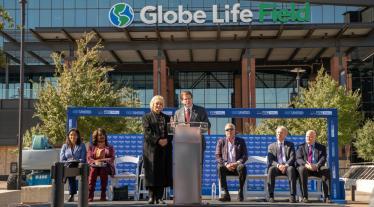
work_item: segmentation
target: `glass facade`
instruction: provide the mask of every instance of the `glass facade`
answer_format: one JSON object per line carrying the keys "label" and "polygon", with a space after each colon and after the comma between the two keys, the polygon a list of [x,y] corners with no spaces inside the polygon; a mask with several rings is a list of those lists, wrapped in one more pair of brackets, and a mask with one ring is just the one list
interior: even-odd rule
{"label": "glass facade", "polygon": [[352,90],[360,90],[362,97],[361,106],[361,110],[365,116],[365,118],[369,118],[374,119],[374,70],[373,72],[374,64],[374,57],[372,56],[363,62],[359,61],[352,61],[349,66],[352,77]]}
{"label": "glass facade", "polygon": [[[111,25],[108,19],[108,11],[115,3],[124,2],[129,4],[133,7],[135,14],[134,25],[145,25],[140,21],[139,12],[146,5],[162,5],[164,9],[177,11],[178,5],[183,5],[183,8],[193,11],[200,10],[204,10],[207,15],[207,20],[206,24],[212,23],[212,5],[217,5],[220,13],[220,17],[224,17],[224,4],[232,5],[235,3],[240,3],[241,8],[249,8],[254,13],[253,24],[262,24],[258,22],[258,7],[261,2],[246,0],[205,0],[201,1],[193,0],[29,0],[27,3],[27,17],[26,22],[27,28],[44,27],[107,27]],[[342,6],[320,5],[311,5],[311,23],[343,23],[344,19],[343,14],[347,11],[356,11],[358,7]],[[18,1],[8,0],[0,0],[0,4],[4,6],[14,18],[16,25],[20,25],[20,14]],[[290,8],[290,3],[277,3],[279,8]],[[269,16],[265,21],[266,24],[272,23]],[[303,4],[297,4],[297,8],[305,6]],[[244,24],[242,23],[233,23],[236,24]]]}
{"label": "glass facade", "polygon": [[[233,87],[233,72],[180,72],[175,75],[175,89],[177,108],[181,107],[180,99],[179,95],[181,91],[188,90],[192,92],[193,96],[193,103],[197,105],[202,106],[206,108],[231,108],[233,103],[232,102],[232,98],[234,90]],[[230,118],[209,118],[212,126],[211,130],[211,134],[223,134],[224,125],[228,122],[232,122]]]}
{"label": "glass facade", "polygon": [[[225,4],[232,5],[239,2],[241,7],[253,10],[254,15],[252,24],[280,24],[272,22],[269,16],[265,18],[265,23],[258,22],[259,5],[265,2],[245,0],[120,0],[28,0],[26,12],[26,29],[58,27],[81,27],[85,28],[96,27],[113,27],[108,19],[108,11],[115,3],[126,2],[134,8],[135,18],[132,26],[149,26],[140,21],[139,12],[146,5],[162,5],[164,9],[177,11],[178,5],[183,5],[183,8],[191,11],[204,10],[208,16],[205,25],[213,25],[212,18],[212,5],[218,5],[220,18],[224,16]],[[187,89],[192,91],[194,95],[194,103],[209,108],[229,108],[233,107],[234,79],[234,72],[183,72],[175,71],[174,78],[176,103],[175,107],[179,107],[179,95],[181,91]],[[291,92],[295,89],[295,78],[293,74],[279,72],[259,70],[256,73],[256,107],[261,108],[269,108],[288,107]],[[153,77],[151,72],[135,73],[122,73],[116,72],[109,75],[115,87],[129,86],[137,90],[141,101],[141,107],[148,107],[149,102],[153,95]],[[344,13],[348,11],[357,11],[360,7],[323,5],[311,5],[311,21],[297,24],[327,24],[344,23]],[[9,75],[8,89],[5,84],[5,77],[0,75],[0,98],[18,98],[18,75]],[[49,78],[53,80],[52,74],[33,74],[25,76],[25,98],[36,98],[37,84],[32,84],[31,80],[37,83],[41,79]],[[15,20],[15,25],[20,25],[20,10],[18,0],[0,0],[0,2]],[[372,70],[361,69],[352,72],[354,88],[362,88],[365,84],[357,85],[372,75]],[[212,133],[222,133],[223,125],[230,119],[212,119]],[[25,60],[28,65],[38,65],[41,63],[29,54],[25,52]],[[50,51],[39,51],[35,53],[51,63]],[[372,98],[368,96],[364,101],[364,108],[372,111],[368,106],[373,107]],[[19,41],[19,31],[15,30],[6,32]],[[29,31],[26,36],[26,41],[37,41]],[[290,3],[276,3],[281,8],[290,8]],[[224,23],[221,25],[247,25],[248,23]],[[13,51],[8,53],[19,58],[19,51]],[[305,4],[296,4],[296,8],[302,8]],[[0,36],[0,48],[5,40]],[[366,86],[368,93],[372,95],[372,91]],[[168,26],[164,22],[158,26]],[[195,22],[190,25],[197,25]],[[227,71],[232,69],[227,67]],[[172,24],[177,26],[181,24]]]}
{"label": "glass facade", "polygon": [[124,73],[121,74],[117,73],[114,73],[110,74],[110,80],[112,81],[115,88],[129,87],[135,89],[138,93],[138,97],[141,102],[141,106],[139,107],[148,108],[149,106],[150,100],[152,99],[153,95],[153,75],[150,73],[138,73],[134,74]]}

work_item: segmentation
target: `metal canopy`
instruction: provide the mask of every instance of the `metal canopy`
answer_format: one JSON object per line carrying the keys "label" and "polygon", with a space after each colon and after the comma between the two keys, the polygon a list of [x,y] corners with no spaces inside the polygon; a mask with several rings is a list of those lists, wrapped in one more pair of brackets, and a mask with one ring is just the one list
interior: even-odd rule
{"label": "metal canopy", "polygon": [[[231,62],[240,61],[245,50],[250,48],[251,56],[266,62],[279,61],[312,61],[319,58],[335,56],[338,47],[341,52],[350,53],[357,47],[374,47],[374,23],[356,23],[354,24],[308,24],[298,25],[294,24],[280,25],[242,25],[178,26],[164,26],[154,27],[150,26],[132,27],[125,29],[120,29],[112,27],[86,28],[37,28],[29,31],[25,49],[30,54],[43,53],[49,55],[51,51],[66,52],[74,49],[74,41],[82,37],[83,33],[92,31],[96,33],[97,40],[101,39],[104,47],[102,57],[105,62],[118,64],[127,63],[142,63],[151,62],[160,49],[168,63],[191,62]],[[17,35],[12,31],[3,31],[2,36],[9,41],[4,43],[4,50],[10,54],[19,50]],[[33,58],[40,64],[49,64],[46,60],[50,58],[33,55]],[[13,59],[17,59],[17,54],[13,54]]]}

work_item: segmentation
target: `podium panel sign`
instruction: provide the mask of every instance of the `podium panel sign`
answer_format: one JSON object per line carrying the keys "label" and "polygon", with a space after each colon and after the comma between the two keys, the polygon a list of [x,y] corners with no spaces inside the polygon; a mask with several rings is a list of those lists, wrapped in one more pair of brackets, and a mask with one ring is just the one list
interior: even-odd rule
{"label": "podium panel sign", "polygon": [[174,205],[197,205],[201,204],[201,180],[202,166],[201,131],[200,127],[191,127],[190,125],[186,125],[176,125],[175,127],[173,143],[173,176],[174,180],[173,184],[174,190]]}

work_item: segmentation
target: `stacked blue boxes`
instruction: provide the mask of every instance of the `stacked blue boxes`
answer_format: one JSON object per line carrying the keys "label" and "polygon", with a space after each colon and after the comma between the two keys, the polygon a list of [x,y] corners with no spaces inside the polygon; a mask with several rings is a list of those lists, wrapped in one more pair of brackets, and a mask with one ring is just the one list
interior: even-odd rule
{"label": "stacked blue boxes", "polygon": [[[218,139],[225,136],[223,135],[211,135],[206,137],[207,146],[205,153],[202,180],[202,195],[211,195],[211,187],[214,182],[218,189],[218,178],[216,166],[215,153],[216,144]],[[136,156],[142,156],[143,140],[143,135],[138,135],[109,135],[108,138],[109,143],[115,147],[116,157],[125,155]],[[267,148],[269,144],[276,141],[275,135],[238,135],[245,139],[249,156],[267,156]],[[264,174],[266,170],[266,164],[260,163],[251,163],[247,168],[247,174]],[[262,191],[264,188],[263,180],[250,180],[248,183],[247,189],[253,191]],[[125,171],[135,173],[136,167],[131,164],[125,164],[116,166],[119,172]],[[289,188],[287,180],[277,180],[275,188],[281,191],[288,191]],[[304,136],[289,136],[286,140],[293,142],[297,146],[305,141]],[[120,181],[120,185],[128,185],[130,190],[134,190],[134,180],[126,180]],[[236,190],[239,184],[238,181],[228,181],[229,190]],[[309,190],[314,190],[315,186],[313,182],[309,182]],[[96,190],[100,190],[99,183],[97,184]]]}

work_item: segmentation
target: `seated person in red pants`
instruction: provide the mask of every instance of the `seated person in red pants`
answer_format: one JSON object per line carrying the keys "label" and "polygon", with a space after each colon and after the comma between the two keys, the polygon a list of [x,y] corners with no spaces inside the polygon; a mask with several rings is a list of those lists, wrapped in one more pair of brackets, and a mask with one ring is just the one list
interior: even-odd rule
{"label": "seated person in red pants", "polygon": [[89,180],[89,197],[88,201],[93,201],[96,181],[98,176],[100,176],[101,186],[101,196],[100,201],[106,201],[106,190],[108,183],[108,175],[113,176],[115,172],[114,168],[114,164],[115,154],[113,146],[108,144],[107,137],[106,133],[104,129],[99,128],[93,132],[92,139],[92,144],[88,147],[87,160],[90,165]]}

